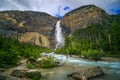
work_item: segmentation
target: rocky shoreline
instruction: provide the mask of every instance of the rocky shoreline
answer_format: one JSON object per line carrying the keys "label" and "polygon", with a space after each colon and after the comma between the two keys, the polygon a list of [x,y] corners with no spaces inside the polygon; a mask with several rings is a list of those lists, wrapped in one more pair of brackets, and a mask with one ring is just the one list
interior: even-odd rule
{"label": "rocky shoreline", "polygon": [[[85,80],[88,80],[89,76],[88,78],[88,74],[90,77],[95,77],[101,75],[103,75],[104,74],[101,68],[99,67],[81,67],[73,64],[65,63],[64,65],[49,69],[38,68],[37,70],[37,68],[33,69],[29,69],[25,66],[27,66],[26,59],[21,61],[21,62],[22,63],[17,66],[13,68],[7,69],[2,72],[0,72],[0,80],[32,80],[31,77],[28,76],[30,75],[32,76],[36,76],[40,79],[41,78],[45,79],[46,80],[58,80],[59,77],[60,79],[60,77],[66,80],[72,79],[79,80],[83,80],[85,79],[80,79],[84,77],[87,79]],[[77,75],[81,77],[78,79],[72,76],[74,75],[73,73],[77,74]],[[90,72],[86,72],[89,70],[90,70]],[[81,73],[83,74],[78,74],[76,73]],[[29,74],[29,75],[25,75],[28,74]],[[34,79],[37,80],[38,80],[38,79]],[[98,73],[100,74],[97,74]],[[89,75],[90,74],[92,75]]]}
{"label": "rocky shoreline", "polygon": [[[64,63],[63,65],[59,65],[53,68],[48,69],[38,68],[30,69],[27,67],[28,59],[22,59],[16,67],[4,70],[4,69],[2,70],[1,68],[0,73],[0,80],[32,80],[31,77],[32,76],[34,77],[35,76],[38,78],[34,80],[37,80],[41,78],[43,78],[43,80],[61,80],[59,79],[64,80],[100,80],[99,77],[104,75],[105,74],[103,69],[99,66],[81,66],[71,63]],[[119,62],[120,60],[119,58],[101,57],[103,58],[101,58],[102,61],[111,62],[115,62],[115,61]],[[81,59],[81,57],[74,55],[69,56],[69,57],[66,54],[66,60],[67,58],[69,59],[70,57],[78,59]],[[44,53],[40,59],[39,57],[37,61],[41,61],[41,60],[46,58],[47,57]]]}
{"label": "rocky shoreline", "polygon": [[[120,58],[107,57],[101,57],[101,59],[97,61],[102,61],[113,62],[117,62],[115,61],[120,62]],[[70,55],[70,57],[81,59],[85,59],[86,58],[81,57],[76,55]],[[87,60],[94,60],[92,59],[86,59]],[[68,56],[69,56],[69,55],[68,54]]]}
{"label": "rocky shoreline", "polygon": [[[25,75],[25,73],[29,74],[30,73],[34,74],[30,76],[35,76],[34,73],[35,75],[38,71],[40,73],[36,76],[38,77],[39,75],[39,78],[43,78],[45,80],[60,80],[61,77],[61,80],[72,80],[70,79],[75,80],[89,80],[90,77],[90,79],[93,78],[97,78],[102,75],[104,74],[101,68],[99,67],[82,67],[74,66],[73,64],[73,66],[69,64],[65,64],[65,65],[61,67],[57,67],[52,69],[33,69],[29,70],[17,69],[13,69],[10,74],[6,74],[8,75],[4,74],[6,73],[0,74],[0,80],[33,80],[29,78]],[[36,80],[38,80],[37,78]],[[89,70],[91,71],[88,71]],[[81,77],[78,77],[79,76]]]}
{"label": "rocky shoreline", "polygon": [[108,57],[102,57],[101,59],[102,61],[115,62],[117,61],[120,62],[120,58],[116,58]]}

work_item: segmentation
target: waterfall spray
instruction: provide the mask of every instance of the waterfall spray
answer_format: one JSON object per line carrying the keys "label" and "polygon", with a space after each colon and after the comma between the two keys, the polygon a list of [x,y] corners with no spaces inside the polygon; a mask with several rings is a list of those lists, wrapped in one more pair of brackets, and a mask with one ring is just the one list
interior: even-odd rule
{"label": "waterfall spray", "polygon": [[56,25],[55,32],[55,37],[57,42],[56,47],[56,48],[60,48],[64,46],[64,38],[62,34],[62,30],[60,24],[60,20],[59,20]]}

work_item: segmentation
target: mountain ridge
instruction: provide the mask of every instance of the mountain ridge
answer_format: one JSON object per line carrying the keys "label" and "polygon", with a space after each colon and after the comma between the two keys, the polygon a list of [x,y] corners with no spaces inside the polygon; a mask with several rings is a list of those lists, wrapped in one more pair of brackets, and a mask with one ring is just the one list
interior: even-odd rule
{"label": "mountain ridge", "polygon": [[102,9],[94,5],[85,5],[87,6],[80,7],[76,9],[69,12],[64,16],[63,17],[61,21],[61,24],[63,28],[67,28],[70,30],[68,30],[64,33],[69,33],[73,32],[78,29],[80,28],[84,28],[88,25],[95,23],[101,23],[99,24],[106,23],[107,23],[107,18],[111,16]]}
{"label": "mountain ridge", "polygon": [[[13,36],[18,38],[22,36],[20,35],[22,35],[27,32],[39,33],[41,36],[41,34],[49,40],[45,40],[50,42],[45,42],[47,43],[51,43],[47,45],[51,45],[55,42],[53,41],[52,43],[52,40],[54,40],[54,31],[56,23],[58,20],[58,18],[51,16],[49,14],[41,12],[27,11],[2,11],[4,12],[0,12],[0,31],[1,35],[6,36],[8,36],[13,37]],[[43,38],[39,38],[41,42],[41,40]],[[43,44],[39,46],[44,46],[44,44]],[[34,41],[34,36],[33,39]]]}
{"label": "mountain ridge", "polygon": [[[9,36],[14,37],[18,39],[24,36],[29,33],[33,33],[31,39],[30,37],[30,35],[25,38],[23,38],[27,40],[23,40],[21,40],[26,42],[28,40],[26,38],[29,37],[30,39],[28,42],[28,43],[30,42],[32,44],[37,43],[41,44],[38,46],[43,46],[48,47],[54,49],[57,42],[56,43],[55,36],[55,26],[57,22],[59,19],[48,14],[43,12],[29,11],[2,11],[4,12],[0,12],[0,35],[7,36]],[[61,20],[61,24],[62,30],[64,37],[66,37],[71,34],[75,32],[77,30],[81,28],[85,28],[90,25],[95,24],[100,24],[105,26],[103,27],[107,30],[110,22],[108,20],[111,16],[108,14],[102,9],[94,5],[85,5],[87,6],[80,7],[69,12],[65,15],[63,17]],[[49,44],[44,44],[44,43],[48,43]],[[39,37],[36,36],[39,35]],[[33,42],[36,41],[38,42]],[[45,41],[47,42],[44,42]],[[46,46],[47,45],[49,46]]]}

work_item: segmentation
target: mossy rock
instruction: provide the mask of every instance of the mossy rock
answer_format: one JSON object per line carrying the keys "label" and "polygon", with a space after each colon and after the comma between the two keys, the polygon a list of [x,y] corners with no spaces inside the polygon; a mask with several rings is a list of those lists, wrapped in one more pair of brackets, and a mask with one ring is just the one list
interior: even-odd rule
{"label": "mossy rock", "polygon": [[31,72],[27,72],[25,73],[26,77],[31,78],[33,80],[40,80],[41,76],[42,78],[41,72],[37,71],[29,71]]}

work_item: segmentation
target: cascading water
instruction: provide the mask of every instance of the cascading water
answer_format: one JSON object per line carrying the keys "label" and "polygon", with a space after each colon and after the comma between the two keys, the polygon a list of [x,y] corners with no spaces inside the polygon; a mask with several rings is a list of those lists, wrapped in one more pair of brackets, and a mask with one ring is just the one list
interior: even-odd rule
{"label": "cascading water", "polygon": [[62,30],[60,24],[60,20],[59,20],[56,25],[55,32],[55,37],[57,42],[56,47],[56,49],[64,46],[64,38],[62,34]]}

